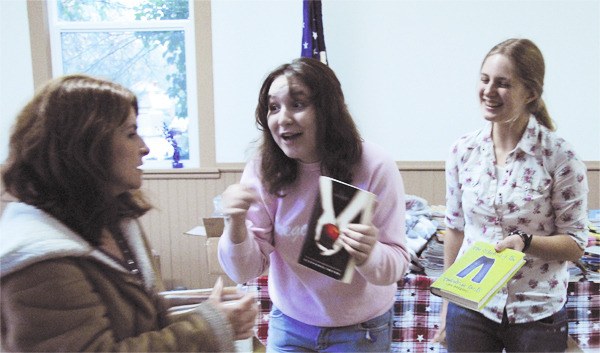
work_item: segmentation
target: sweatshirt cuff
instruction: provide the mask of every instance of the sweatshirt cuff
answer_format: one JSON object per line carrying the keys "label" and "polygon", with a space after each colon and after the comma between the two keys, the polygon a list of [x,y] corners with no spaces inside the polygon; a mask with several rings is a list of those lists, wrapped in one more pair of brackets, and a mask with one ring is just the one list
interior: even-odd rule
{"label": "sweatshirt cuff", "polygon": [[219,352],[235,352],[234,337],[234,333],[233,328],[227,319],[220,310],[216,308],[211,302],[205,302],[197,307],[196,309],[207,322],[211,328],[213,334],[219,346]]}

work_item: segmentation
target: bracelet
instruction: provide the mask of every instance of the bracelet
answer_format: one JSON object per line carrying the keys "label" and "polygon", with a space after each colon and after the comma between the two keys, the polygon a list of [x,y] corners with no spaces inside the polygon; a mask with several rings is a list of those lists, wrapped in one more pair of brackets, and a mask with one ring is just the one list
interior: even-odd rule
{"label": "bracelet", "polygon": [[530,246],[532,239],[533,235],[529,234],[526,233],[520,230],[515,230],[510,233],[509,236],[512,235],[519,235],[524,244],[524,246],[522,250],[522,252],[526,252]]}

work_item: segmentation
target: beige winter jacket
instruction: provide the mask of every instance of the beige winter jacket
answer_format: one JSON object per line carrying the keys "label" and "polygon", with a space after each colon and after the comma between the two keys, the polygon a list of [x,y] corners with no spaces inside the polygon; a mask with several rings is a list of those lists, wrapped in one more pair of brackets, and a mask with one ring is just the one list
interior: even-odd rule
{"label": "beige winter jacket", "polygon": [[191,313],[178,316],[176,320],[165,318],[160,300],[156,294],[162,287],[143,234],[137,222],[126,222],[123,227],[130,246],[135,254],[143,276],[143,281],[131,274],[118,263],[86,242],[51,216],[33,207],[20,203],[8,205],[0,221],[0,291],[1,311],[0,326],[3,351],[54,351],[150,352],[233,351],[233,334],[230,326],[215,308],[208,303],[202,304]]}

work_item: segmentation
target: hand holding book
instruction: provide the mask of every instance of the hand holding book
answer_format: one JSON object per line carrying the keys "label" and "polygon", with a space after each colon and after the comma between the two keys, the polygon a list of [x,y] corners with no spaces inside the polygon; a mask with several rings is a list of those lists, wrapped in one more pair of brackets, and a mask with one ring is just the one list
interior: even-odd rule
{"label": "hand holding book", "polygon": [[477,242],[459,258],[432,284],[430,289],[433,294],[444,298],[454,303],[473,310],[481,310],[497,291],[511,279],[524,264],[524,253],[508,248],[498,253],[493,245],[485,242]]}
{"label": "hand holding book", "polygon": [[359,192],[355,193],[342,211],[337,214],[334,209],[334,202],[333,183],[331,179],[322,177],[319,181],[320,187],[320,196],[322,209],[322,213],[317,222],[315,229],[315,237],[316,243],[320,250],[322,255],[329,256],[338,252],[343,246],[340,236],[341,230],[349,225],[365,208],[365,204],[369,204],[373,195],[365,192]]}
{"label": "hand holding book", "polygon": [[[350,255],[341,238],[341,230],[352,224],[359,224],[355,227],[362,227],[368,230],[376,198],[374,194],[351,185],[322,175],[319,180],[319,195],[309,222],[308,230],[299,259],[299,263],[348,284],[352,279],[356,259]],[[351,241],[360,243],[360,237],[350,234]],[[350,231],[360,234],[356,228]]]}
{"label": "hand holding book", "polygon": [[379,232],[378,228],[371,224],[363,224],[351,223],[342,231],[341,235],[345,249],[354,260],[356,266],[359,266],[366,262],[378,240],[378,236]]}

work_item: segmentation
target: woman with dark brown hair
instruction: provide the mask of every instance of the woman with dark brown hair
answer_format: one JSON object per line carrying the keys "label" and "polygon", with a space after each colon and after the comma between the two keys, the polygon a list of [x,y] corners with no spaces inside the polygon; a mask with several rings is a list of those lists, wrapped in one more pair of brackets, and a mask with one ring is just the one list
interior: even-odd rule
{"label": "woman with dark brown hair", "polygon": [[[219,242],[219,254],[222,265],[231,278],[242,283],[269,271],[269,292],[274,305],[270,315],[267,348],[268,352],[291,351],[383,352],[390,350],[394,299],[397,283],[407,271],[409,257],[405,245],[405,215],[404,192],[401,176],[394,161],[378,147],[362,140],[346,105],[340,83],[331,68],[315,59],[301,58],[276,68],[267,77],[261,87],[255,114],[257,123],[263,134],[259,152],[245,167],[240,183],[229,186],[222,196],[225,225],[224,233]],[[321,175],[332,177],[371,192],[378,197],[371,224],[350,224],[340,229],[339,239],[357,265],[350,283],[340,281],[297,263],[309,225],[311,212],[319,193],[319,179]]]}
{"label": "woman with dark brown hair", "polygon": [[6,191],[19,201],[8,204],[0,220],[1,334],[3,351],[232,351],[234,340],[250,337],[257,309],[250,294],[228,305],[221,303],[222,283],[217,283],[209,301],[175,317],[167,314],[168,304],[160,295],[163,285],[156,269],[146,237],[137,219],[151,208],[140,193],[142,157],[150,151],[137,132],[138,101],[131,91],[115,83],[82,75],[72,75],[50,80],[19,113],[10,139],[9,154],[2,175]]}

